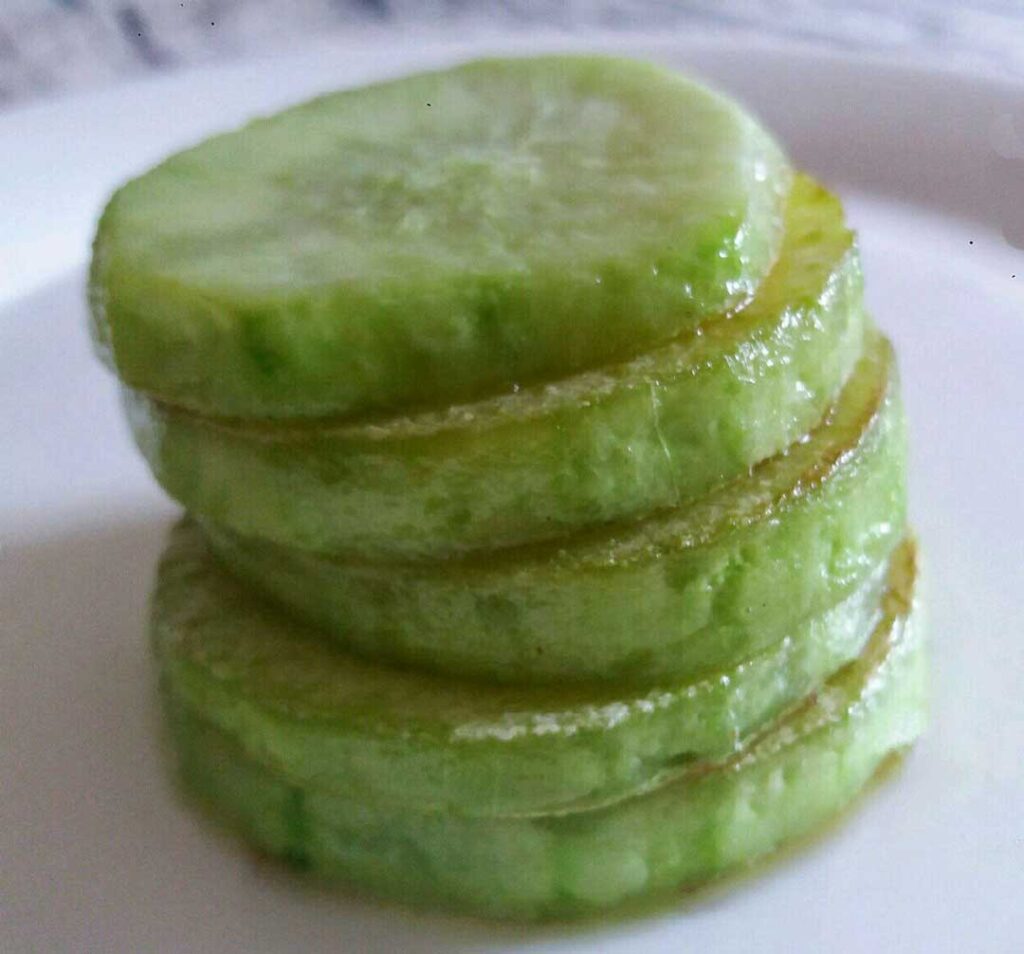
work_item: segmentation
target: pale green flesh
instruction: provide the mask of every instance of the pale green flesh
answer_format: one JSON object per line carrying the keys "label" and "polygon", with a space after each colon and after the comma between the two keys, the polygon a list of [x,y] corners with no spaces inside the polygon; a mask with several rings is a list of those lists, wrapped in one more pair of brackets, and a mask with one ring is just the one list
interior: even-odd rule
{"label": "pale green flesh", "polygon": [[127,385],[209,413],[255,417],[355,413],[374,408],[444,405],[639,353],[711,315],[746,301],[770,269],[781,242],[781,208],[792,176],[786,159],[769,135],[736,104],[673,73],[647,64],[599,57],[543,57],[523,60],[491,60],[323,97],[172,157],[117,192],[104,212],[95,241],[90,293],[96,342]]}
{"label": "pale green flesh", "polygon": [[687,684],[663,684],[638,690],[613,687],[504,688],[380,666],[348,655],[253,597],[215,565],[196,527],[185,523],[177,528],[162,563],[153,604],[152,628],[166,691],[196,713],[237,738],[245,749],[293,780],[369,800],[473,814],[532,812],[620,796],[652,784],[696,758],[723,758],[735,750],[751,733],[796,702],[860,652],[876,620],[890,573],[884,564],[849,598],[817,617],[794,626],[781,642],[725,671],[712,671]]}
{"label": "pale green flesh", "polygon": [[430,413],[347,426],[324,420],[296,426],[219,421],[176,410],[135,392],[124,395],[136,440],[164,488],[191,511],[243,533],[302,548],[371,557],[418,556],[526,543],[558,536],[574,528],[642,514],[690,499],[790,445],[820,420],[861,354],[866,325],[858,257],[837,199],[805,177],[798,177],[790,199],[782,257],[750,305],[735,315],[706,322],[698,331],[624,364],[490,400]]}
{"label": "pale green flesh", "polygon": [[239,575],[362,654],[426,669],[483,676],[501,682],[566,682],[605,679],[638,684],[666,678],[679,679],[713,668],[727,667],[782,638],[792,623],[816,615],[851,593],[888,555],[905,531],[904,423],[893,359],[888,343],[875,336],[828,419],[805,439],[741,478],[684,507],[640,521],[577,534],[564,543],[475,553],[464,560],[380,563],[334,559],[238,535],[209,522],[204,525],[214,551]]}
{"label": "pale green flesh", "polygon": [[909,590],[887,597],[886,614],[862,656],[838,673],[809,701],[720,767],[699,767],[652,791],[595,810],[535,816],[475,817],[395,809],[372,800],[354,801],[317,787],[293,785],[241,750],[230,736],[210,726],[186,707],[177,706],[173,717],[182,779],[189,790],[261,848],[317,872],[407,902],[426,902],[497,917],[565,917],[608,908],[633,898],[698,883],[757,858],[817,828],[852,801],[888,754],[906,747],[921,733],[925,719],[925,656],[920,634],[906,602]]}

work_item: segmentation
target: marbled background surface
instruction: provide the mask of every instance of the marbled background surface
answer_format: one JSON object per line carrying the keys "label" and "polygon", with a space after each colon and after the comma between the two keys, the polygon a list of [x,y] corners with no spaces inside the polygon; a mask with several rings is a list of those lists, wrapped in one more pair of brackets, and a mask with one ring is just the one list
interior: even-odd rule
{"label": "marbled background surface", "polygon": [[0,109],[67,90],[111,83],[150,71],[296,48],[309,38],[347,31],[418,30],[435,34],[538,29],[671,30],[691,33],[769,36],[838,49],[868,50],[935,60],[967,68],[1024,77],[1024,0],[681,0],[269,0],[0,0]]}

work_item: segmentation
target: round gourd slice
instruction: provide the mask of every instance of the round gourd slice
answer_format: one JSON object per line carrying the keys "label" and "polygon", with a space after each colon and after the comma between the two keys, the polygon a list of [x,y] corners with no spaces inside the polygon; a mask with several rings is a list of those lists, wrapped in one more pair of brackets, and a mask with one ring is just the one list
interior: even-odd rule
{"label": "round gourd slice", "polygon": [[692,498],[788,446],[818,422],[841,389],[862,351],[865,328],[859,260],[838,199],[807,178],[799,176],[789,199],[782,256],[750,305],[731,317],[710,320],[667,345],[622,364],[446,410],[352,424],[323,420],[272,424],[218,420],[175,409],[138,393],[125,395],[136,440],[162,485],[191,511],[247,534],[302,548],[367,557],[441,555],[475,548],[513,545],[556,537],[574,528],[642,514]]}
{"label": "round gourd slice", "polygon": [[104,212],[95,241],[90,287],[95,339],[126,384],[179,405],[228,416],[302,416],[449,403],[568,373],[633,354],[667,340],[710,314],[733,309],[749,299],[774,262],[781,241],[782,205],[791,178],[786,159],[772,138],[734,102],[664,68],[616,58],[549,56],[529,59],[487,60],[325,96],[178,153],[117,191]]}
{"label": "round gourd slice", "polygon": [[217,566],[194,524],[177,527],[161,564],[152,610],[152,630],[166,692],[200,716],[235,737],[244,749],[298,784],[314,784],[352,797],[408,805],[415,810],[452,810],[467,814],[533,812],[619,798],[660,782],[694,760],[721,759],[736,751],[751,734],[801,699],[861,651],[878,617],[880,600],[893,573],[901,573],[909,556],[901,550],[891,572],[884,563],[847,599],[818,616],[794,625],[782,640],[728,670],[709,671],[691,681],[634,689],[613,686],[520,688],[456,680],[359,660],[257,599]]}
{"label": "round gourd slice", "polygon": [[184,787],[257,846],[304,868],[407,902],[427,902],[495,917],[566,917],[605,909],[628,900],[697,885],[725,871],[750,862],[819,828],[853,801],[889,755],[910,745],[925,727],[926,665],[919,624],[909,608],[914,580],[905,577],[885,599],[883,619],[861,657],[842,670],[799,707],[722,764],[696,763],[668,784],[631,798],[581,811],[489,817],[415,811],[373,799],[355,800],[318,786],[293,784],[242,748],[229,733],[210,725],[184,704],[171,707]]}
{"label": "round gourd slice", "polygon": [[584,531],[565,540],[498,551],[478,551],[457,560],[371,562],[330,557],[240,535],[212,523],[203,523],[215,552],[238,575],[362,654],[420,668],[474,675],[502,682],[576,682],[605,679],[640,684],[728,667],[782,638],[793,623],[821,612],[851,592],[889,554],[905,530],[904,421],[891,347],[875,334],[829,417],[807,437],[740,477],[689,504],[645,518]]}

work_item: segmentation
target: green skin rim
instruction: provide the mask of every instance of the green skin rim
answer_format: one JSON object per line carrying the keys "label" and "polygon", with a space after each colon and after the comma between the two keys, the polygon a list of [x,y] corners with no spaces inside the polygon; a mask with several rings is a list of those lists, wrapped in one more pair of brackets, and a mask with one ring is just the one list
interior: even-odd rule
{"label": "green skin rim", "polygon": [[875,335],[828,418],[807,437],[737,480],[682,508],[659,513],[644,520],[581,532],[565,542],[475,553],[461,560],[381,563],[336,559],[241,536],[212,523],[202,524],[214,552],[237,575],[354,650],[378,660],[508,683],[613,681],[640,685],[663,680],[681,681],[715,668],[727,668],[782,639],[794,622],[816,616],[852,593],[895,547],[905,527],[905,439],[894,357],[887,341]]}
{"label": "green skin rim", "polygon": [[175,409],[137,392],[125,391],[127,413],[137,442],[163,488],[192,512],[246,534],[305,549],[373,558],[415,558],[527,543],[557,537],[584,526],[636,516],[689,500],[784,449],[816,424],[839,393],[862,351],[866,326],[859,259],[837,198],[802,175],[791,193],[781,258],[749,306],[731,317],[712,319],[667,345],[621,365],[445,411],[352,424],[322,419],[302,424],[219,420]]}
{"label": "green skin rim", "polygon": [[163,560],[152,605],[152,631],[166,692],[199,716],[235,737],[244,748],[296,783],[316,785],[350,797],[472,814],[534,812],[615,799],[660,781],[698,759],[721,759],[860,653],[879,615],[878,607],[892,572],[887,561],[849,598],[816,617],[793,626],[783,640],[729,669],[709,671],[693,681],[634,690],[617,687],[508,688],[383,667],[348,655],[248,594],[215,564],[196,526],[186,522],[175,529]]}
{"label": "green skin rim", "polygon": [[370,801],[351,800],[320,788],[292,784],[241,750],[234,739],[178,703],[170,706],[182,782],[188,792],[257,847],[311,872],[409,903],[437,905],[491,917],[524,919],[579,916],[606,910],[624,902],[694,886],[761,857],[819,828],[849,805],[889,755],[912,744],[926,722],[926,659],[916,614],[912,614],[913,554],[903,578],[883,600],[884,617],[861,656],[834,676],[799,707],[722,764],[698,764],[659,788],[615,803],[579,811],[527,816],[482,817],[409,811]]}
{"label": "green skin rim", "polygon": [[734,102],[663,68],[617,58],[573,56],[484,61],[325,96],[178,153],[117,191],[104,210],[95,238],[89,288],[96,349],[127,385],[177,405],[211,414],[255,418],[361,414],[370,410],[445,406],[630,357],[668,340],[710,315],[735,310],[752,296],[779,254],[783,206],[793,173],[774,139]]}

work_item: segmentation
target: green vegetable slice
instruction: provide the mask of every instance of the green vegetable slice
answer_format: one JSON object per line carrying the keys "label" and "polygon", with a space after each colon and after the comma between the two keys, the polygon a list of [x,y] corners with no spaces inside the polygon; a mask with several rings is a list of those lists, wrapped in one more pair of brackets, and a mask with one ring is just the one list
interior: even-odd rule
{"label": "green vegetable slice", "polygon": [[548,56],[529,59],[487,60],[321,97],[177,154],[117,191],[103,214],[95,241],[90,293],[96,344],[128,385],[182,406],[233,417],[293,417],[423,405],[441,406],[634,355],[750,298],[777,256],[790,166],[771,136],[734,102],[663,68],[616,58]]}
{"label": "green vegetable slice", "polygon": [[353,424],[324,421],[272,425],[211,419],[171,408],[140,394],[125,395],[136,439],[164,488],[192,511],[244,533],[303,548],[368,556],[421,556],[536,541],[563,535],[572,528],[643,514],[690,499],[790,445],[820,420],[855,365],[863,346],[866,323],[858,258],[838,200],[806,177],[799,177],[790,198],[782,256],[750,305],[729,319],[712,319],[668,345],[620,365],[445,411]]}
{"label": "green vegetable slice", "polygon": [[215,552],[235,573],[362,654],[425,669],[475,675],[502,682],[613,680],[641,684],[662,679],[681,679],[713,668],[728,667],[782,638],[793,623],[824,611],[850,593],[890,553],[905,531],[904,421],[891,347],[876,335],[825,422],[804,439],[740,477],[682,508],[660,512],[645,520],[596,528],[562,541],[497,551],[478,551],[462,559],[381,563],[328,557],[243,536],[212,523],[203,524]]}
{"label": "green vegetable slice", "polygon": [[210,723],[233,735],[244,749],[299,784],[312,784],[357,798],[472,814],[531,812],[614,798],[654,785],[696,759],[720,759],[733,753],[753,732],[805,696],[861,651],[879,615],[878,607],[891,573],[902,573],[908,558],[905,548],[897,555],[893,572],[884,564],[849,598],[819,616],[793,626],[784,639],[726,671],[708,671],[693,681],[630,690],[618,687],[500,687],[382,666],[350,656],[246,592],[215,564],[194,524],[179,525],[163,559],[153,603],[153,633],[166,691]]}
{"label": "green vegetable slice", "polygon": [[913,579],[905,577],[884,600],[885,615],[862,656],[839,672],[803,705],[721,765],[696,764],[675,780],[639,796],[582,811],[497,817],[418,812],[370,800],[354,800],[314,785],[293,785],[182,704],[173,707],[181,776],[187,789],[259,847],[320,874],[338,878],[406,902],[427,902],[496,917],[566,917],[604,909],[627,900],[705,882],[719,873],[750,862],[819,827],[850,803],[889,754],[905,748],[921,733],[925,720],[925,654],[916,619],[910,612]]}

